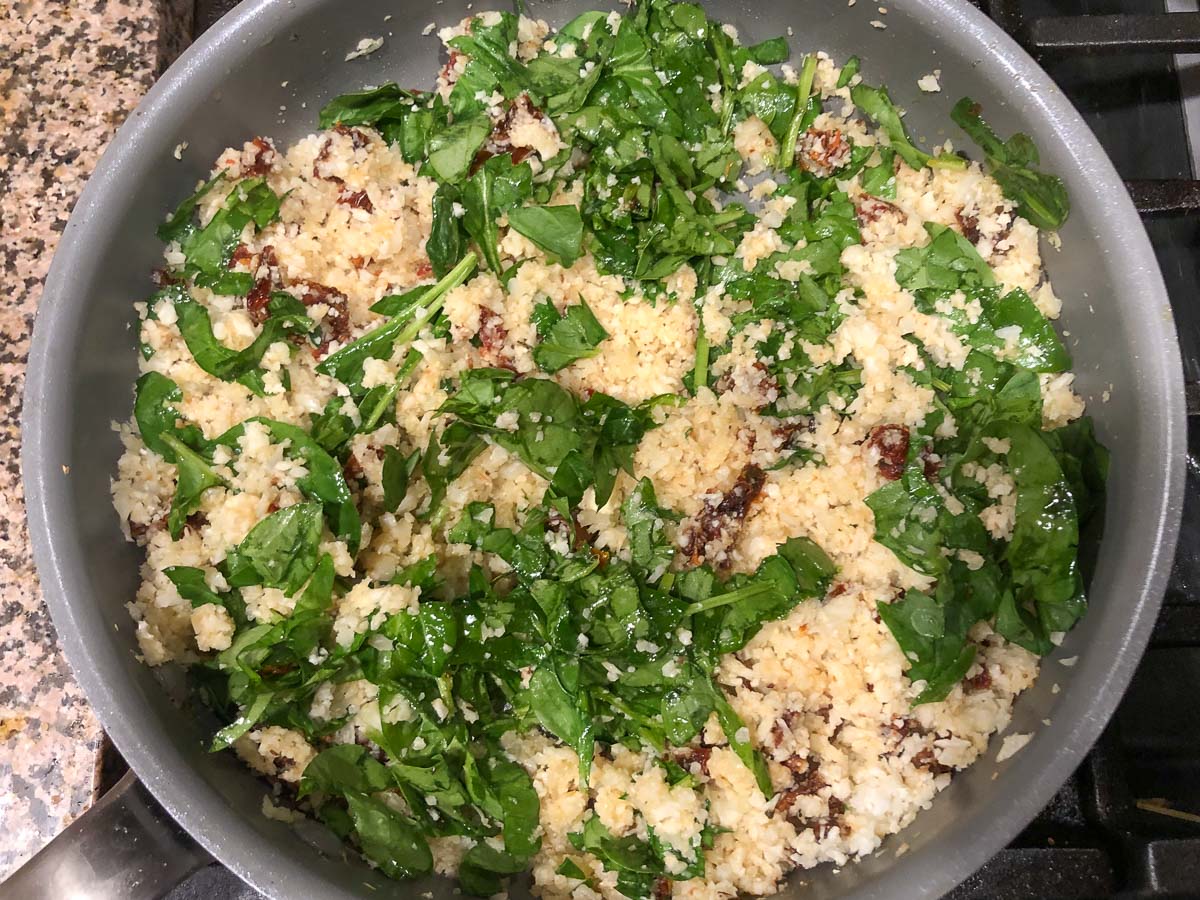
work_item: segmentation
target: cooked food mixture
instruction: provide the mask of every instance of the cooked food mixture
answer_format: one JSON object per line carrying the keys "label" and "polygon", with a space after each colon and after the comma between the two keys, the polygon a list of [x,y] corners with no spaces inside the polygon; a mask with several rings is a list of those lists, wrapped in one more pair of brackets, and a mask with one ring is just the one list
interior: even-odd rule
{"label": "cooked food mixture", "polygon": [[492,895],[526,869],[543,896],[710,897],[773,893],[791,869],[853,860],[904,826],[985,749],[1047,653],[1085,609],[1077,558],[1080,529],[1101,508],[1106,458],[1072,388],[1069,354],[1051,323],[1061,308],[1039,259],[1039,232],[1065,220],[1068,198],[1024,135],[1000,140],[965,99],[952,118],[982,150],[975,162],[946,145],[922,150],[887,93],[820,52],[792,58],[782,37],[749,46],[694,5],[648,0],[626,14],[588,12],[555,32],[527,17],[487,11],[439,32],[449,56],[431,93],[385,85],[335,99],[320,112],[320,130],[285,149],[263,136],[221,154],[210,178],[159,227],[167,248],[154,295],[139,305],[142,371],[113,496],[121,518],[147,555],[132,612],[144,661],[186,665],[197,696],[218,721],[213,750],[229,748],[276,785],[270,816],[319,818],[386,875],[452,874],[469,894]]}

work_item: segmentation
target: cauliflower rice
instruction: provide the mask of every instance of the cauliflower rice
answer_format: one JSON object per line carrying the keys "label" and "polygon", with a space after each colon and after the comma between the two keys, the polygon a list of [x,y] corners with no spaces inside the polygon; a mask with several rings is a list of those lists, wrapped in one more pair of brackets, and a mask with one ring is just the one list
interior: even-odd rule
{"label": "cauliflower rice", "polygon": [[[683,261],[659,280],[624,277],[586,248],[571,262],[499,219],[495,251],[506,275],[484,266],[446,292],[439,317],[361,368],[362,391],[402,382],[376,428],[348,436],[339,459],[362,521],[356,543],[324,522],[318,544],[336,584],[314,666],[351,648],[388,645],[387,623],[435,600],[422,585],[391,582],[396,574],[433,556],[445,598],[468,593],[474,569],[501,586],[513,573],[501,555],[448,536],[455,523],[490,503],[490,527],[519,530],[553,484],[496,437],[525,424],[515,413],[497,418],[479,453],[446,487],[439,515],[427,516],[432,487],[416,472],[390,509],[388,458],[434,449],[465,373],[501,369],[514,379],[546,378],[583,400],[599,392],[633,408],[666,394],[676,400],[648,407],[652,421],[603,504],[589,486],[574,509],[575,527],[599,557],[628,564],[637,551],[622,506],[647,478],[665,515],[659,521],[675,574],[702,561],[725,577],[752,573],[790,539],[807,538],[837,567],[821,596],[798,602],[720,660],[714,676],[745,732],[726,736],[715,713],[687,746],[668,750],[674,769],[654,747],[598,742],[586,785],[576,750],[545,727],[511,728],[498,738],[503,752],[527,771],[539,805],[538,846],[526,863],[541,896],[618,897],[631,892],[620,873],[571,839],[595,818],[616,838],[653,839],[668,848],[654,893],[697,898],[774,893],[790,870],[861,858],[909,823],[1008,724],[1014,700],[1037,677],[1038,657],[981,620],[968,629],[974,657],[940,699],[913,704],[926,688],[878,610],[910,592],[936,593],[939,577],[910,566],[878,540],[870,495],[897,480],[887,429],[903,429],[903,454],[943,403],[926,366],[964,373],[973,347],[955,323],[981,316],[968,293],[951,293],[933,310],[897,282],[897,253],[931,244],[930,222],[965,236],[1003,293],[1019,289],[1051,320],[1061,307],[1042,266],[1036,229],[981,164],[913,167],[897,155],[887,201],[863,189],[864,174],[838,179],[852,148],[867,148],[869,170],[895,142],[856,111],[850,89],[861,82],[818,53],[811,77],[824,107],[795,143],[796,166],[846,193],[861,237],[840,249],[841,286],[832,300],[839,318],[827,339],[814,342],[768,316],[742,324],[752,302],[708,281],[709,265]],[[129,604],[146,664],[213,665],[250,629],[285,622],[307,603],[304,585],[243,584],[238,612],[219,600],[234,590],[231,554],[267,516],[304,504],[316,464],[262,419],[309,431],[333,402],[357,429],[364,419],[363,393],[318,370],[322,361],[388,320],[370,308],[383,298],[435,280],[429,257],[440,181],[385,137],[385,126],[337,124],[283,147],[261,137],[220,154],[212,171],[224,177],[195,206],[201,228],[222,213],[232,186],[257,178],[280,200],[276,219],[239,226],[228,270],[302,302],[314,331],[299,340],[283,332],[261,353],[258,388],[216,376],[199,363],[182,330],[190,303],[207,311],[214,338],[230,351],[246,351],[267,328],[249,296],[200,285],[185,267],[186,240],[167,243],[163,281],[183,289],[139,304],[142,371],[167,377],[179,390],[174,416],[210,441],[244,422],[240,435],[210,451],[214,477],[173,537],[168,522],[177,490],[177,465],[149,446],[136,420],[114,426],[125,448],[113,486],[113,500],[128,535],[145,550],[141,587]],[[416,717],[410,702],[359,671],[322,682],[304,699],[306,726],[265,718],[232,739],[232,748],[252,769],[294,790],[323,750],[349,743],[377,750],[382,727]],[[798,200],[776,183],[780,139],[759,115],[738,115],[729,132],[747,179],[753,220],[720,264],[797,284],[813,270],[784,226]],[[482,98],[483,115],[507,122],[506,151],[527,161],[551,208],[584,204],[584,159],[553,119],[497,89]],[[988,455],[959,468],[981,496],[977,523],[998,547],[1013,539],[1020,500],[1004,439],[988,437]],[[548,302],[559,316],[584,303],[606,337],[554,372],[543,369],[536,312]],[[856,392],[829,392],[811,413],[780,417],[793,385],[765,370],[790,354],[806,354],[813,365],[858,371]],[[521,16],[510,52],[515,61],[583,55],[585,45]],[[1068,372],[1039,374],[1042,429],[1060,428],[1084,413]],[[460,833],[430,838],[434,870],[454,875],[476,841]],[[437,91],[446,100],[473,63],[453,45]],[[733,745],[752,745],[766,762],[767,793]],[[201,571],[208,603],[170,577],[182,566]],[[447,43],[501,19],[484,13],[440,34]],[[412,796],[381,789],[373,794],[401,816],[410,814]],[[713,511],[748,489],[749,503],[711,528]],[[697,342],[714,348],[705,383],[697,383]],[[703,844],[702,877],[674,878]],[[944,550],[971,570],[983,564],[970,549]],[[739,78],[743,91],[766,67],[748,61]],[[956,419],[947,414],[930,440],[954,436]],[[597,16],[589,28],[617,32],[622,20]],[[565,554],[569,539],[551,529],[546,541]],[[421,355],[410,377],[403,372],[410,349]],[[767,364],[760,346],[781,332]],[[313,795],[288,805],[312,812]],[[438,698],[439,716],[460,714]],[[1019,346],[1021,329],[998,339]]]}

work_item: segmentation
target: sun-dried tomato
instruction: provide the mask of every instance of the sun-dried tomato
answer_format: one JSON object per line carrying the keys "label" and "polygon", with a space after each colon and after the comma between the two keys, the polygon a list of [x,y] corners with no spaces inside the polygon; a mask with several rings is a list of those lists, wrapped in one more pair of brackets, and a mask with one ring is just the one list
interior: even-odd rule
{"label": "sun-dried tomato", "polygon": [[879,458],[877,465],[880,472],[888,480],[897,480],[902,476],[908,455],[910,438],[908,428],[900,425],[881,425],[872,429],[867,438],[867,446],[876,451]]}
{"label": "sun-dried tomato", "polygon": [[353,192],[349,192],[343,189],[340,193],[337,199],[338,204],[345,205],[353,209],[361,209],[368,213],[372,213],[374,209],[373,205],[367,192],[363,190]]}
{"label": "sun-dried tomato", "polygon": [[924,476],[931,483],[936,483],[942,467],[942,461],[932,450],[930,445],[927,445],[921,449],[920,458],[922,462]]}
{"label": "sun-dried tomato", "polygon": [[245,299],[245,306],[254,324],[262,324],[268,318],[268,306],[272,293],[272,281],[268,278],[261,278],[256,281]]}
{"label": "sun-dried tomato", "polygon": [[351,138],[352,148],[357,150],[367,146],[370,142],[369,136],[358,129],[347,126],[339,122],[334,125],[332,130],[337,134]]}
{"label": "sun-dried tomato", "polygon": [[256,254],[244,243],[240,243],[235,246],[230,256],[229,268],[233,268],[237,265],[243,263],[249,264]]}
{"label": "sun-dried tomato", "polygon": [[970,243],[975,244],[980,240],[981,235],[978,229],[979,220],[977,215],[965,214],[965,207],[957,211],[955,216],[963,235]]}
{"label": "sun-dried tomato", "polygon": [[707,501],[690,533],[686,550],[693,564],[698,564],[703,558],[710,542],[724,535],[731,526],[740,526],[753,502],[759,497],[766,479],[765,472],[756,465],[748,464],[743,469],[734,485],[722,497],[718,503]]}
{"label": "sun-dried tomato", "polygon": [[477,153],[472,165],[472,174],[480,168],[489,158],[511,152],[513,164],[518,165],[534,152],[532,148],[526,147],[513,148],[511,130],[519,113],[524,113],[541,122],[545,117],[544,113],[532,103],[528,95],[523,93],[513,100],[503,116],[496,121],[486,142]]}
{"label": "sun-dried tomato", "polygon": [[242,165],[242,175],[248,177],[259,177],[267,175],[272,169],[276,153],[274,148],[266,138],[260,137],[254,137],[250,143],[254,146],[254,154],[250,166]]}
{"label": "sun-dried tomato", "polygon": [[975,675],[963,680],[969,691],[981,691],[990,688],[992,684],[992,678],[988,670],[985,666]]}
{"label": "sun-dried tomato", "polygon": [[798,161],[801,166],[819,175],[824,175],[845,165],[849,159],[852,147],[839,129],[822,129],[810,128],[800,137],[798,149]]}
{"label": "sun-dried tomato", "polygon": [[493,365],[499,368],[515,370],[515,364],[504,348],[508,333],[499,314],[487,307],[480,307],[480,324],[477,334],[483,356]]}
{"label": "sun-dried tomato", "polygon": [[712,751],[712,747],[705,745],[695,747],[686,747],[675,750],[674,761],[686,771],[690,772],[693,765],[698,765],[700,772],[707,776],[709,773],[708,766]]}
{"label": "sun-dried tomato", "polygon": [[320,150],[314,159],[312,170],[313,177],[331,182],[340,186],[344,186],[344,179],[333,175],[321,175],[320,166],[328,160],[332,146],[332,138],[326,138],[323,143]]}
{"label": "sun-dried tomato", "polygon": [[931,748],[924,748],[912,757],[912,763],[915,767],[925,769],[935,776],[952,772],[953,768],[940,763]]}
{"label": "sun-dried tomato", "polygon": [[300,299],[307,308],[317,304],[324,304],[329,308],[321,321],[323,332],[323,339],[312,351],[315,358],[320,359],[327,353],[330,346],[334,341],[343,342],[350,336],[351,323],[346,295],[328,286],[313,282],[305,282],[304,292]]}
{"label": "sun-dried tomato", "polygon": [[456,66],[459,59],[466,55],[455,49],[450,49],[448,60],[438,76],[438,80],[443,82],[448,86],[452,86],[457,80],[460,73],[456,70]]}
{"label": "sun-dried tomato", "polygon": [[893,214],[902,221],[906,219],[906,215],[898,206],[880,198],[869,195],[863,195],[856,201],[856,216],[861,227],[877,221],[885,215]]}

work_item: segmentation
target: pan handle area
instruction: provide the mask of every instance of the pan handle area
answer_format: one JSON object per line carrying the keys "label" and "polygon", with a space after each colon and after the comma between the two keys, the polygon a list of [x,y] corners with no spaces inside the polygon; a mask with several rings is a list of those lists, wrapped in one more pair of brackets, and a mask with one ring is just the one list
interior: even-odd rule
{"label": "pan handle area", "polygon": [[34,900],[158,900],[198,869],[212,863],[214,859],[171,819],[131,770],[90,809],[0,885],[0,899]]}

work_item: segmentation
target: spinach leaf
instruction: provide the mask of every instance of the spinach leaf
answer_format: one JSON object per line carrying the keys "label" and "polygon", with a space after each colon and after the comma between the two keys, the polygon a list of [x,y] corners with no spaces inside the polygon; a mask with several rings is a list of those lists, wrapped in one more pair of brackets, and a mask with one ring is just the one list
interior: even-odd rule
{"label": "spinach leaf", "polygon": [[675,548],[665,534],[664,529],[666,521],[677,521],[680,516],[658,505],[652,481],[643,477],[621,506],[622,517],[628,531],[632,561],[646,572],[651,583],[658,581],[673,559]]}
{"label": "spinach leaf", "polygon": [[880,147],[878,151],[881,161],[878,165],[865,169],[861,177],[860,182],[863,191],[874,196],[893,201],[896,197],[895,171],[894,160],[896,153],[890,148]]}
{"label": "spinach leaf", "polygon": [[236,451],[240,450],[239,442],[248,423],[258,423],[265,427],[274,443],[279,444],[287,443],[287,454],[304,462],[307,474],[297,480],[296,485],[307,498],[321,502],[331,531],[347,544],[348,553],[356,555],[361,537],[361,522],[353,497],[346,482],[341,464],[304,430],[296,426],[263,417],[253,417],[222,434],[212,443],[224,445]]}
{"label": "spinach leaf", "polygon": [[790,51],[787,40],[782,37],[775,37],[761,42],[746,49],[747,53],[752,60],[760,65],[771,65],[786,62],[790,56]]}
{"label": "spinach leaf", "polygon": [[284,641],[296,658],[302,660],[311,660],[314,651],[318,648],[330,625],[327,614],[332,604],[335,575],[333,557],[326,552],[321,557],[304,591],[298,599],[292,612],[286,621]]}
{"label": "spinach leaf", "polygon": [[384,509],[394,513],[407,494],[410,477],[420,458],[420,453],[415,451],[407,457],[394,446],[386,446],[382,474],[382,485],[384,492]]}
{"label": "spinach leaf", "polygon": [[942,508],[941,498],[936,489],[925,477],[922,469],[909,466],[899,480],[889,482],[876,490],[865,499],[875,518],[875,540],[892,550],[903,563],[925,574],[938,575],[944,570],[945,559],[942,555],[943,537],[939,522],[939,513]]}
{"label": "spinach leaf", "polygon": [[512,228],[530,240],[565,267],[570,267],[582,253],[582,222],[579,207],[567,205],[553,206],[528,206],[511,208],[508,213],[508,222]]}
{"label": "spinach leaf", "polygon": [[1093,422],[1090,417],[1084,417],[1052,431],[1042,433],[1042,437],[1051,449],[1062,469],[1074,501],[1081,530],[1103,511],[1109,465],[1109,452],[1097,439]]}
{"label": "spinach leaf", "polygon": [[258,522],[238,545],[230,550],[224,564],[227,579],[233,587],[256,585],[281,589],[289,597],[302,587],[318,564],[318,553],[322,530],[322,509],[320,503],[308,502],[277,510]]}
{"label": "spinach leaf", "polygon": [[791,167],[798,141],[807,121],[815,118],[816,112],[810,98],[812,90],[818,58],[814,55],[806,55],[802,64],[797,83],[795,108],[779,149],[778,169],[786,169]]}
{"label": "spinach leaf", "polygon": [[532,582],[544,575],[550,566],[551,557],[545,543],[544,522],[541,517],[531,517],[528,526],[517,533],[495,525],[495,510],[492,505],[473,501],[468,506],[462,518],[448,533],[447,538],[451,543],[467,543],[485,552],[497,555],[509,565],[517,576],[525,582]]}
{"label": "spinach leaf", "polygon": [[391,317],[389,321],[348,344],[324,359],[316,368],[319,373],[334,378],[349,387],[353,395],[360,396],[367,390],[362,386],[363,367],[367,359],[376,358],[385,359],[390,358],[396,345],[410,342],[440,313],[447,292],[467,280],[474,270],[477,259],[473,252],[468,252],[459,263],[438,282],[419,293],[413,292],[402,296],[403,304],[391,304],[392,297],[382,298],[372,310],[386,309]]}
{"label": "spinach leaf", "polygon": [[421,458],[422,473],[430,490],[430,502],[422,517],[428,518],[437,514],[443,503],[447,487],[463,473],[470,464],[486,447],[486,442],[468,426],[459,421],[448,426],[436,439],[432,438]]}
{"label": "spinach leaf", "polygon": [[654,895],[654,888],[659,878],[669,878],[665,864],[655,853],[650,844],[641,841],[633,834],[618,838],[611,833],[597,815],[585,821],[582,831],[568,834],[568,839],[577,850],[589,853],[599,860],[604,869],[618,873],[618,890],[631,900],[650,900]]}
{"label": "spinach leaf", "polygon": [[914,701],[914,705],[944,699],[952,688],[965,676],[975,658],[976,648],[965,641],[965,635],[948,633],[945,607],[933,597],[915,590],[908,590],[900,600],[878,605],[877,612],[910,662],[907,674],[912,681],[926,681],[926,686]]}
{"label": "spinach leaf", "polygon": [[363,794],[381,792],[392,786],[394,782],[386,767],[371,756],[363,746],[356,744],[339,744],[324,749],[313,758],[305,768],[298,791],[299,797],[303,798],[317,792],[338,796],[348,791]]}
{"label": "spinach leaf", "polygon": [[1028,295],[1023,290],[1015,289],[1007,294],[997,297],[987,297],[984,301],[985,313],[994,331],[1017,328],[1019,333],[1015,343],[1015,355],[1004,357],[1014,364],[1036,372],[1060,372],[1070,370],[1071,358],[1055,331],[1050,321],[1041,313]]}
{"label": "spinach leaf", "polygon": [[692,617],[693,657],[714,669],[722,655],[739,650],[754,637],[766,622],[785,616],[797,603],[806,598],[823,594],[834,571],[834,565],[815,544],[805,538],[794,538],[777,548],[777,553],[763,560],[753,575],[732,577],[720,591],[712,581],[694,575],[686,587],[686,597],[691,601],[683,612]]}
{"label": "spinach leaf", "polygon": [[900,250],[896,255],[896,279],[900,286],[912,291],[933,288],[945,291],[994,286],[995,278],[990,268],[967,239],[950,228],[934,223],[926,223],[925,228],[931,239],[925,246]]}
{"label": "spinach leaf", "polygon": [[254,727],[267,711],[274,697],[269,691],[255,696],[249,706],[245,708],[234,722],[218,731],[210,746],[210,752],[215,752],[227,748]]}
{"label": "spinach leaf", "polygon": [[[495,369],[475,369],[463,374],[460,390],[443,404],[439,411],[459,417],[472,431],[484,431],[498,444],[519,457],[532,470],[551,482],[551,494],[565,499],[570,507],[578,504],[589,483],[595,486],[596,503],[602,506],[609,500],[619,468],[632,473],[633,454],[644,433],[653,426],[650,408],[662,399],[657,397],[636,409],[597,391],[581,406],[573,395],[551,380],[535,378],[514,379],[510,371]],[[505,428],[496,426],[503,416]]]}
{"label": "spinach leaf", "polygon": [[340,455],[357,430],[351,417],[345,411],[345,398],[336,396],[329,400],[322,413],[311,415],[309,431],[313,439],[331,455]]}
{"label": "spinach leaf", "polygon": [[736,92],[737,103],[747,116],[756,116],[766,124],[778,140],[783,141],[792,122],[797,102],[797,91],[768,72],[763,72],[741,89],[737,90],[737,78],[731,76],[731,82],[723,87],[723,94]]}
{"label": "spinach leaf", "polygon": [[498,850],[486,843],[479,843],[472,847],[464,856],[458,871],[459,882],[465,892],[480,897],[490,897],[503,891],[502,877],[522,872],[528,866],[528,859],[505,851]]}
{"label": "spinach leaf", "polygon": [[909,138],[898,111],[884,87],[876,88],[860,83],[850,88],[851,98],[855,105],[878,124],[888,136],[892,149],[913,169],[920,169],[929,166],[960,169],[966,167],[966,161],[958,157],[944,154],[932,156],[916,147]]}
{"label": "spinach leaf", "polygon": [[168,530],[173,540],[178,540],[189,516],[199,510],[204,492],[213,487],[228,486],[226,480],[216,473],[208,461],[173,434],[162,433],[158,438],[172,454],[177,467],[177,485],[167,519]]}
{"label": "spinach leaf", "polygon": [[425,247],[435,277],[442,279],[459,263],[466,251],[465,241],[459,219],[455,214],[454,208],[458,203],[459,191],[452,184],[442,184],[435,193],[432,202],[432,218],[431,231]]}
{"label": "spinach leaf", "polygon": [[594,392],[582,407],[585,420],[590,423],[598,435],[591,466],[597,506],[603,508],[611,495],[618,469],[633,475],[633,456],[646,432],[656,427],[652,411],[657,405],[681,403],[681,399],[673,395],[662,395],[651,398],[635,407],[623,403],[602,392]]}
{"label": "spinach leaf", "polygon": [[308,326],[297,326],[296,320],[289,315],[275,316],[267,319],[259,334],[249,346],[239,351],[232,350],[216,340],[207,308],[190,298],[175,303],[180,332],[197,365],[207,373],[224,381],[241,383],[257,394],[264,395],[263,373],[258,364],[269,347],[297,330],[308,332]]}
{"label": "spinach leaf", "polygon": [[580,410],[574,396],[554,382],[541,379],[527,378],[511,383],[503,393],[497,414],[517,413],[517,425],[515,431],[498,431],[492,437],[498,444],[521,458],[531,469],[549,480],[553,478],[555,470],[571,450],[584,450],[589,440],[588,430],[584,427]]}
{"label": "spinach leaf", "polygon": [[459,183],[468,173],[477,153],[483,145],[491,131],[491,123],[484,114],[457,121],[453,124],[432,134],[429,138],[427,164],[433,176],[443,183]]}
{"label": "spinach leaf", "polygon": [[858,74],[861,64],[859,57],[855,56],[850,56],[842,68],[835,86],[836,88],[840,89],[848,86],[855,75]]}
{"label": "spinach leaf", "polygon": [[390,877],[402,879],[430,873],[433,867],[432,855],[428,844],[415,823],[380,800],[354,791],[349,791],[345,795],[356,834],[364,855]]}
{"label": "spinach leaf", "polygon": [[194,609],[210,604],[227,609],[238,626],[244,626],[247,622],[245,607],[238,592],[233,591],[223,594],[215,592],[208,586],[206,572],[202,569],[179,565],[168,567],[162,571],[171,581],[182,598],[188,601]]}
{"label": "spinach leaf", "polygon": [[1017,606],[1037,613],[1033,640],[1017,641],[1036,653],[1050,652],[1049,633],[1068,630],[1083,613],[1085,602],[1077,562],[1079,526],[1074,498],[1062,469],[1044,438],[1032,427],[1012,424],[1004,430],[1011,446],[1007,456],[1017,488],[1017,506],[1012,538],[1005,553],[1005,560],[1011,569]]}
{"label": "spinach leaf", "polygon": [[478,96],[487,96],[498,90],[507,98],[515,97],[526,85],[525,69],[509,55],[509,49],[517,40],[517,17],[509,12],[500,12],[498,20],[488,25],[479,16],[472,19],[469,32],[450,39],[449,46],[467,56],[467,65],[455,83],[450,94],[450,104],[455,117],[482,111],[486,105]]}
{"label": "spinach leaf", "polygon": [[487,778],[491,794],[496,798],[503,824],[503,834],[506,851],[518,857],[530,857],[539,850],[541,842],[537,834],[540,827],[540,802],[530,776],[521,766],[501,758],[491,760],[488,769]]}
{"label": "spinach leaf", "polygon": [[518,206],[532,195],[532,169],[528,163],[514,164],[511,154],[502,154],[488,158],[464,185],[462,201],[464,209],[462,223],[480,251],[489,269],[498,274],[502,271],[498,250],[498,217]]}
{"label": "spinach leaf", "polygon": [[722,691],[714,686],[715,709],[722,729],[732,749],[742,762],[755,776],[757,786],[764,797],[770,797],[773,792],[770,775],[765,759],[752,745],[747,727],[729,703]]}
{"label": "spinach leaf", "polygon": [[1040,156],[1036,146],[1028,136],[1018,133],[1002,142],[980,115],[980,106],[965,96],[954,107],[950,116],[984,151],[990,173],[999,184],[1005,196],[1017,204],[1017,212],[1037,228],[1055,230],[1064,224],[1069,214],[1069,199],[1063,182],[1056,176],[1036,171]]}
{"label": "spinach leaf", "polygon": [[167,242],[180,240],[195,228],[193,216],[200,201],[226,178],[224,171],[217,173],[180,204],[157,229],[156,233],[160,240]]}
{"label": "spinach leaf", "polygon": [[380,131],[386,130],[382,122],[391,119],[401,119],[412,108],[415,95],[398,87],[395,83],[388,83],[372,89],[344,94],[333,99],[320,110],[318,122],[322,130],[328,129],[339,123],[346,125],[380,125]]}
{"label": "spinach leaf", "polygon": [[593,726],[583,699],[567,689],[553,666],[543,665],[533,672],[528,689],[529,703],[542,727],[576,751],[580,761],[580,781],[586,785],[594,750]]}
{"label": "spinach leaf", "polygon": [[[250,178],[237,183],[226,199],[224,204],[204,227],[180,232],[180,249],[186,259],[184,274],[196,277],[197,283],[209,285],[219,284],[227,275],[232,252],[247,225],[252,223],[257,231],[263,229],[278,217],[281,198],[272,191],[262,178]],[[253,279],[243,279],[243,285],[248,291]]]}
{"label": "spinach leaf", "polygon": [[174,452],[162,436],[171,435],[190,448],[202,445],[203,436],[199,428],[191,424],[180,427],[176,424],[181,417],[174,404],[182,400],[182,392],[174,381],[159,373],[151,371],[143,374],[137,381],[134,408],[134,417],[143,440],[147,447],[157,453],[169,462],[175,462]]}
{"label": "spinach leaf", "polygon": [[400,366],[393,382],[389,385],[378,385],[368,390],[359,403],[359,411],[362,419],[356,433],[370,434],[385,422],[395,423],[395,405],[397,396],[404,383],[412,374],[423,359],[423,354],[414,348],[410,348]]}
{"label": "spinach leaf", "polygon": [[534,360],[543,371],[553,373],[580,359],[591,358],[599,352],[599,344],[610,336],[600,324],[581,296],[579,304],[568,305],[560,316],[552,303],[547,299],[534,310],[534,319],[540,340],[533,350]]}

